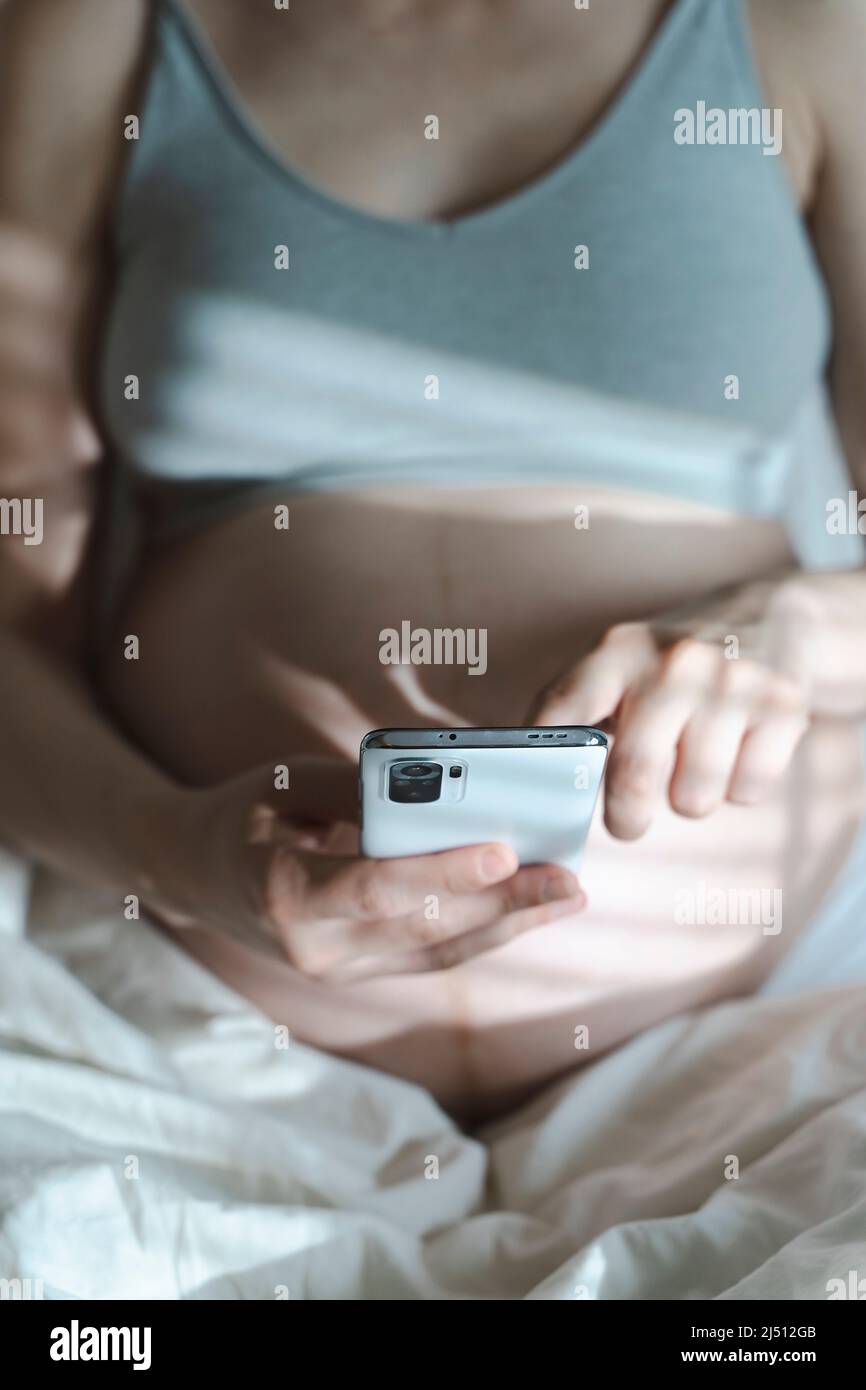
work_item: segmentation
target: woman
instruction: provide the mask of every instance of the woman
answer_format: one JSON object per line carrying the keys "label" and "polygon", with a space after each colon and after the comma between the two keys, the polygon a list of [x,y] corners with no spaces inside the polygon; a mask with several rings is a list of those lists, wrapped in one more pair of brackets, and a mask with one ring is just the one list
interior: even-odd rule
{"label": "woman", "polygon": [[[828,574],[800,569],[786,512],[793,492],[813,486],[812,525],[839,486],[822,394],[828,355],[833,406],[853,485],[862,477],[866,432],[860,380],[866,361],[865,191],[857,135],[866,23],[857,0],[655,0],[584,7],[502,0],[340,0],[337,4],[180,0],[7,0],[3,21],[0,205],[4,222],[3,493],[45,499],[44,545],[5,536],[2,831],[31,854],[139,897],[186,947],[304,1040],[421,1082],[460,1114],[488,1114],[671,1012],[756,987],[813,918],[849,847],[863,801],[858,727],[866,707],[866,581],[845,544]],[[359,861],[349,840],[358,739],[374,726],[525,723],[613,723],[604,817],[586,854],[587,893],[554,865],[519,869],[505,845],[382,863]],[[383,665],[379,634],[402,623],[485,631],[488,670]],[[78,674],[89,603],[99,608],[98,693]],[[105,530],[94,524],[103,482],[111,497]]]}

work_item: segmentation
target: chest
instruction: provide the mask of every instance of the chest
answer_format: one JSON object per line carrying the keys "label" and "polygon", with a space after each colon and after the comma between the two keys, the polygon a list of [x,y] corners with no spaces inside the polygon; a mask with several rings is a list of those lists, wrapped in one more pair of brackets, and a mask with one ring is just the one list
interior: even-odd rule
{"label": "chest", "polygon": [[[206,27],[199,26],[233,85],[234,118],[228,122],[201,54],[174,31],[167,34],[151,122],[125,195],[122,268],[109,319],[105,380],[134,357],[148,381],[148,414],[112,407],[119,435],[148,471],[207,475],[236,472],[240,458],[283,471],[326,459],[346,469],[449,458],[461,470],[469,457],[485,476],[490,459],[505,473],[544,463],[557,477],[589,435],[576,385],[611,402],[627,399],[775,431],[786,423],[824,361],[828,332],[826,299],[779,166],[753,146],[684,147],[672,140],[672,110],[691,99],[696,70],[680,61],[681,29],[652,30],[628,44],[614,27],[595,40],[599,71],[581,87],[587,52],[574,40],[564,69],[547,28],[540,39],[515,22],[488,31],[493,54],[481,44],[482,29],[434,33],[424,61],[412,33],[380,46],[359,34],[354,66],[347,65],[352,36],[297,31],[266,48],[257,23],[237,49],[232,28]],[[703,52],[721,103],[735,89]],[[603,94],[602,110],[587,140],[580,128]],[[564,137],[567,149],[554,169],[540,168]],[[694,13],[682,8],[660,14],[663,26]],[[207,4],[207,19],[238,7]],[[246,114],[246,136],[239,139],[238,109]],[[514,57],[521,40],[528,51],[523,65]],[[659,12],[635,5],[645,21]]]}
{"label": "chest", "polygon": [[[290,8],[252,14],[235,0],[185,0],[192,15],[258,125],[279,155],[332,195],[380,216],[427,219],[458,216],[492,204],[541,176],[603,123],[661,41],[680,0],[634,0],[619,6],[529,5],[525,0],[419,6],[395,26],[370,24],[369,6],[315,4],[313,0],[294,0]],[[753,1],[746,13],[767,103],[785,110],[784,160],[797,202],[804,207],[812,195],[818,161],[815,128],[789,60],[782,60],[765,10]]]}
{"label": "chest", "polygon": [[672,7],[672,0],[633,0],[628,6],[579,8],[567,3],[542,6],[501,0],[496,6],[468,0],[407,7],[401,23],[371,24],[371,6],[314,6],[294,0],[290,12],[270,14],[251,24],[232,0],[188,0],[257,124],[285,160],[334,196],[379,215],[401,218],[453,217],[491,204],[540,176],[586,136],[619,95],[654,42]]}

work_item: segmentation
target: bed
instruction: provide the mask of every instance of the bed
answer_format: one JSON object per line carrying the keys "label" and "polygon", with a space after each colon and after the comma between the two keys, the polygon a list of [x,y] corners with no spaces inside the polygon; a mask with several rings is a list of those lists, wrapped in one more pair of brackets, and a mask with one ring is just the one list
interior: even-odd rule
{"label": "bed", "polygon": [[147,921],[127,922],[115,901],[29,869],[9,853],[0,858],[0,1268],[5,1296],[56,1299],[814,1300],[866,1294],[866,862],[861,848],[825,915],[819,951],[808,938],[762,995],[669,1020],[547,1090],[523,1110],[469,1138],[419,1088],[288,1039]]}

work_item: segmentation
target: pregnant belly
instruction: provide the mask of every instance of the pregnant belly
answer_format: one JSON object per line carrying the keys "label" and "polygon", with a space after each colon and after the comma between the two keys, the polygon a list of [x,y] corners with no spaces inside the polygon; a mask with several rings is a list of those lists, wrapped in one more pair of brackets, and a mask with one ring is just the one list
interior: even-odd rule
{"label": "pregnant belly", "polygon": [[[205,782],[300,751],[327,751],[355,759],[362,734],[386,725],[523,723],[533,693],[615,622],[643,616],[766,570],[791,558],[782,530],[771,523],[737,520],[679,503],[617,493],[540,488],[474,491],[408,490],[293,498],[288,529],[275,528],[273,508],[263,504],[150,558],[122,618],[122,633],[139,635],[140,660],[123,662],[118,638],[105,659],[105,681],[122,719],[164,765],[190,781]],[[476,1114],[511,1102],[544,1080],[678,1009],[755,986],[810,919],[844,857],[861,811],[862,785],[858,733],[849,727],[815,726],[774,801],[759,809],[728,806],[704,821],[686,821],[662,806],[649,834],[637,843],[615,842],[598,823],[590,839],[583,878],[590,905],[575,920],[561,921],[442,974],[370,982],[338,990],[312,983],[204,930],[183,935],[187,947],[301,1039],[421,1082],[452,1108]],[[406,655],[405,633],[414,634],[415,663],[394,664],[387,658]],[[458,633],[437,648],[436,631]]]}

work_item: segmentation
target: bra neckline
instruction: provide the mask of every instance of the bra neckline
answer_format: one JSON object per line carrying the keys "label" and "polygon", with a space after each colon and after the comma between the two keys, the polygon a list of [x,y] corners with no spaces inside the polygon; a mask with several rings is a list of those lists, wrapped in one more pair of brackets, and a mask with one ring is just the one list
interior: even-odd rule
{"label": "bra neckline", "polygon": [[164,12],[169,14],[235,138],[277,181],[334,216],[371,230],[432,239],[486,231],[525,212],[556,191],[605,150],[653,80],[682,28],[696,0],[673,0],[631,69],[631,75],[617,90],[587,131],[553,164],[492,203],[453,218],[400,218],[377,213],[350,202],[307,177],[281,152],[252,112],[197,16],[184,0],[160,0]]}

